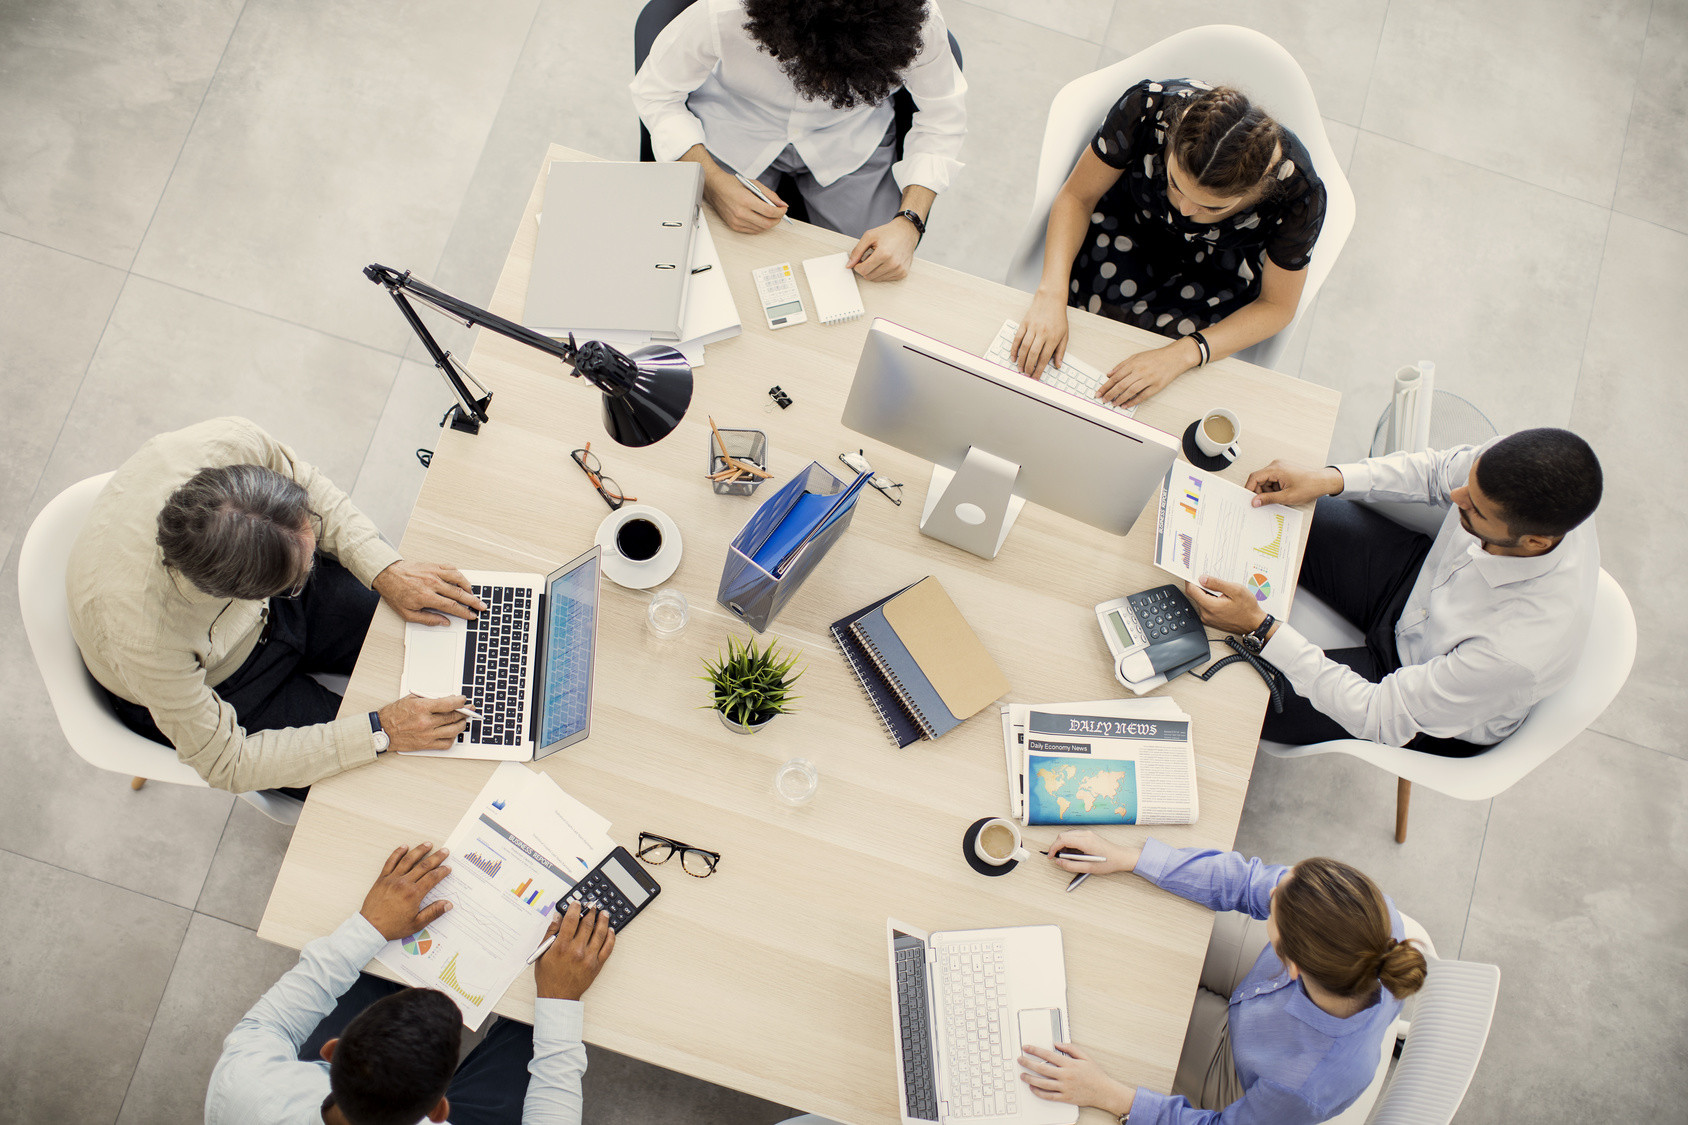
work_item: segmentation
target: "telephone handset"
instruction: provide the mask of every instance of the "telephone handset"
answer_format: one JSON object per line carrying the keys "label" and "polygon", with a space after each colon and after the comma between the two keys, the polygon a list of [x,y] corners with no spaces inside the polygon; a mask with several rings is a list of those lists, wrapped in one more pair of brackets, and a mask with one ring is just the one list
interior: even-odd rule
{"label": "telephone handset", "polygon": [[1176,585],[1170,584],[1158,588],[1104,602],[1094,607],[1101,630],[1114,661],[1116,679],[1139,695],[1208,661],[1211,649],[1205,629],[1192,605]]}

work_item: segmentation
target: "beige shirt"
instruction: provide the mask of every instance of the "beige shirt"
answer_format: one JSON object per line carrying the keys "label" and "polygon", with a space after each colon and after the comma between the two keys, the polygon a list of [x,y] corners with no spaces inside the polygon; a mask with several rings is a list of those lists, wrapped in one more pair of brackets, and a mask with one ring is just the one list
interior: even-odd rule
{"label": "beige shirt", "polygon": [[222,417],[153,438],[119,468],[101,492],[70,554],[66,580],[71,626],[87,666],[97,680],[120,697],[147,707],[161,732],[173,742],[181,761],[193,767],[210,785],[235,792],[308,784],[375,758],[368,717],[360,713],[313,726],[246,733],[233,710],[213,689],[241,667],[256,645],[269,617],[269,601],[210,597],[164,563],[156,542],[158,513],[173,491],[204,467],[254,463],[274,470],[302,484],[324,525],[319,549],[335,558],[367,586],[400,556],[329,479],[248,420]]}

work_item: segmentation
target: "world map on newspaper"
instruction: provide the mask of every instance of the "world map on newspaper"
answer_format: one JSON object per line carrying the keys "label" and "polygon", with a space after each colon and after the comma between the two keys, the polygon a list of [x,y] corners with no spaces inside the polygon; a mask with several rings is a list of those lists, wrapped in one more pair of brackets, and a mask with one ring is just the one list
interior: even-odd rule
{"label": "world map on newspaper", "polygon": [[1028,785],[1030,792],[1028,823],[1032,825],[1090,824],[1135,824],[1137,817],[1136,765],[1133,761],[1104,759],[1075,761],[1074,757],[1048,757],[1031,754],[1028,761]]}

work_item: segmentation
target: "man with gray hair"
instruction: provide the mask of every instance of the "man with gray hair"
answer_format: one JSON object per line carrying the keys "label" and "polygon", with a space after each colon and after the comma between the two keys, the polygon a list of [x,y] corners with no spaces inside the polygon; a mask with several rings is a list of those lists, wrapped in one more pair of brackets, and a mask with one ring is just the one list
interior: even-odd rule
{"label": "man with gray hair", "polygon": [[342,699],[309,676],[312,672],[350,674],[377,605],[383,599],[406,620],[445,625],[443,613],[471,620],[484,606],[454,567],[406,562],[327,478],[249,420],[223,417],[153,438],[117,470],[100,494],[70,554],[66,581],[71,625],[85,662],[128,727],[176,750],[210,785],[236,792],[301,786],[370,761],[383,750],[447,749],[464,726],[463,696],[400,699],[374,712],[335,718]]}

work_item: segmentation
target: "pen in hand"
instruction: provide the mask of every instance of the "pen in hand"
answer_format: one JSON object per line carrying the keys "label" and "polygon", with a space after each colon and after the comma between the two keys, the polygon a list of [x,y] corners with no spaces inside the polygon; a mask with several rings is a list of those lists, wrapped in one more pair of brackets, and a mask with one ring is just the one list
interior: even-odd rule
{"label": "pen in hand", "polygon": [[[779,207],[763,191],[757,183],[739,173],[734,172],[735,178],[761,201],[771,207]],[[795,225],[788,215],[781,215],[787,224]]]}
{"label": "pen in hand", "polygon": [[[1063,849],[1057,854],[1056,858],[1088,862],[1104,862],[1107,857],[1082,853],[1069,849]],[[1044,849],[1041,854],[1047,855],[1051,854]]]}
{"label": "pen in hand", "polygon": [[[553,934],[546,937],[531,956],[526,961],[526,965],[532,965],[554,944],[557,935]],[[583,906],[582,919],[596,909],[596,904],[589,906]],[[553,909],[563,907],[560,899]],[[562,912],[559,908],[556,912]]]}

